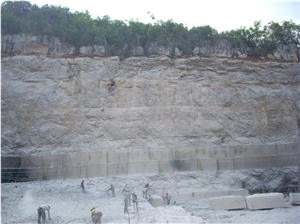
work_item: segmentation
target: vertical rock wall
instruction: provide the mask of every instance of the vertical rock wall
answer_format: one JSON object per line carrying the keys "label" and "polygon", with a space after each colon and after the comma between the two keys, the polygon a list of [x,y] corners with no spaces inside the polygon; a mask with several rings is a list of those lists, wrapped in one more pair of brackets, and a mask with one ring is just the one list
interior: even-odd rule
{"label": "vertical rock wall", "polygon": [[103,58],[50,58],[43,56],[20,56],[2,58],[2,132],[2,156],[23,156],[21,167],[34,171],[29,174],[35,178],[43,178],[74,177],[153,172],[167,172],[215,169],[239,169],[255,167],[294,166],[299,162],[294,159],[298,154],[299,92],[299,63],[263,62],[253,62],[245,60],[194,57],[186,59],[171,59],[167,57],[147,58],[129,58],[120,62],[119,57]]}

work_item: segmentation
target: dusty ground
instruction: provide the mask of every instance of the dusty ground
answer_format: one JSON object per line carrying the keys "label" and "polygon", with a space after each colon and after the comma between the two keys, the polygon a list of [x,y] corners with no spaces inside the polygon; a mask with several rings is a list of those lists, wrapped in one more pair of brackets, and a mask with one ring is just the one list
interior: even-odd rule
{"label": "dusty ground", "polygon": [[[176,205],[164,206],[156,208],[152,207],[146,200],[142,198],[142,190],[145,183],[149,182],[152,187],[152,194],[156,193],[160,195],[161,190],[165,186],[170,194],[198,191],[204,191],[234,189],[240,189],[240,180],[247,180],[247,183],[257,185],[256,180],[249,179],[246,172],[226,172],[217,172],[185,173],[154,175],[136,175],[94,178],[85,179],[85,183],[86,193],[82,193],[80,186],[81,179],[40,181],[17,183],[1,183],[1,223],[5,224],[18,223],[37,223],[37,213],[36,209],[39,204],[45,203],[51,205],[51,216],[52,220],[46,220],[49,224],[80,223],[91,223],[90,210],[95,205],[103,212],[102,223],[300,223],[300,206],[290,206],[286,197],[286,207],[267,210],[261,210],[251,211],[246,209],[242,210],[228,211],[223,210],[219,211],[214,211],[209,209],[208,199],[204,199],[192,201],[177,201]],[[135,213],[132,206],[129,207],[129,214],[124,214],[123,209],[123,201],[121,191],[127,182],[139,196],[139,213]],[[111,195],[105,193],[112,183],[116,188],[116,197],[111,199]]]}

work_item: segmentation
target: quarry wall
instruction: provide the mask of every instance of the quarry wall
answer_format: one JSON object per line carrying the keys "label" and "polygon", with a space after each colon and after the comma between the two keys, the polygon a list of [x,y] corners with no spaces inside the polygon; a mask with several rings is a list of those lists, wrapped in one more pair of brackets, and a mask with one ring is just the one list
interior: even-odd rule
{"label": "quarry wall", "polygon": [[17,55],[9,57],[2,57],[1,108],[1,142],[2,170],[17,168],[33,179],[75,178],[138,173],[150,173],[211,170],[233,170],[238,169],[298,166],[299,159],[299,63],[283,61],[222,58],[213,56],[209,57],[172,58],[162,55],[151,57],[133,57],[122,60],[118,57],[79,57],[75,58],[63,57],[53,58],[46,55],[46,51],[33,55]]}

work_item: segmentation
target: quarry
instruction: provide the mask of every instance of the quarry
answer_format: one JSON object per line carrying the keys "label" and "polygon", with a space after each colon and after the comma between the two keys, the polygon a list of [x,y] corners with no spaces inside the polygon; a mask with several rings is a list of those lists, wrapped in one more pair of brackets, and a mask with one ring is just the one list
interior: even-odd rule
{"label": "quarry", "polygon": [[[299,115],[299,63],[292,47],[280,47],[272,57],[255,59],[241,57],[231,58],[233,50],[225,44],[214,50],[205,49],[210,54],[171,58],[165,49],[148,57],[140,56],[125,58],[107,57],[82,50],[82,54],[77,57],[69,57],[59,42],[54,45],[36,43],[34,37],[3,38],[2,48],[4,52],[12,42],[19,50],[12,55],[3,53],[1,63],[1,213],[2,223],[37,223],[36,207],[42,203],[51,205],[51,219],[45,223],[91,223],[90,210],[95,205],[103,212],[102,223],[299,223]],[[122,190],[126,183],[138,194],[140,210],[137,214],[130,205],[128,214],[124,214]],[[142,196],[143,185],[150,183],[150,193],[158,198],[157,206],[152,206]],[[160,203],[161,191],[165,186],[172,198],[169,206]],[[272,206],[260,207],[255,204],[257,200],[268,201],[271,196]],[[116,186],[116,197],[112,198],[106,191],[112,183]],[[86,193],[82,193],[80,187],[81,179],[86,181]],[[22,211],[17,217],[13,213],[14,208]],[[249,197],[259,195],[260,199]]]}

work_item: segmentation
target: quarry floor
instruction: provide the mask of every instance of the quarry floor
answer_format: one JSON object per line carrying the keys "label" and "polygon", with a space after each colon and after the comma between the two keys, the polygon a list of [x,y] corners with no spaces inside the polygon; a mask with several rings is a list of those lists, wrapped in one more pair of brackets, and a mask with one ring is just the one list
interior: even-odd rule
{"label": "quarry floor", "polygon": [[[14,183],[1,183],[1,224],[22,223],[37,223],[37,207],[41,204],[47,204],[51,206],[51,220],[47,219],[46,223],[53,224],[78,223],[92,223],[90,216],[90,210],[94,205],[103,212],[102,223],[300,223],[300,206],[290,206],[286,197],[286,207],[266,210],[259,210],[251,211],[246,209],[229,211],[225,210],[212,210],[209,208],[208,199],[203,199],[187,201],[183,200],[174,202],[167,206],[153,207],[142,197],[142,191],[145,184],[149,183],[151,187],[150,193],[160,195],[163,188],[165,187],[171,196],[175,194],[183,194],[188,192],[225,190],[241,188],[239,181],[246,173],[234,172],[215,172],[158,174],[117,176],[90,178],[85,178],[85,188],[87,192],[83,193],[80,187],[81,179],[50,180]],[[123,210],[124,206],[123,201],[123,197],[121,193],[126,183],[137,193],[139,201],[139,213],[135,212],[132,205],[129,208],[129,214],[124,214]],[[116,197],[112,198],[110,194],[106,192],[111,183],[116,187]]]}

